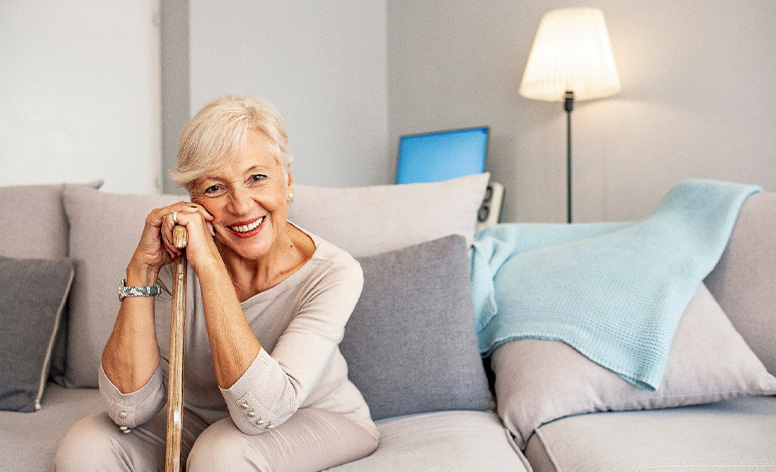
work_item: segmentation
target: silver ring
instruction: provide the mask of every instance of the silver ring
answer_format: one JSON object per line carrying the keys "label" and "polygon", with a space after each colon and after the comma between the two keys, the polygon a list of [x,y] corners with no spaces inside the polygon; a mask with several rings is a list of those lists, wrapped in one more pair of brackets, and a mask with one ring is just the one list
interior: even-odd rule
{"label": "silver ring", "polygon": [[177,217],[178,213],[177,211],[173,211],[172,214],[172,219],[174,224],[177,224]]}

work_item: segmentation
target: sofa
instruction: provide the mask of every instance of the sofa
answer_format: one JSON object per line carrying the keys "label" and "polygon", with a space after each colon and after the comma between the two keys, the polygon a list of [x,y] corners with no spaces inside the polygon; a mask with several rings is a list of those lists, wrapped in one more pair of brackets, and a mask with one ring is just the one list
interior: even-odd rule
{"label": "sofa", "polygon": [[[470,248],[476,238],[476,216],[490,176],[483,174],[438,183],[330,189],[296,184],[289,220],[347,250],[359,260],[365,272],[364,292],[346,328],[340,348],[348,361],[350,379],[361,389],[381,433],[379,448],[367,458],[332,469],[338,471],[455,471],[776,470],[776,360],[776,252],[773,247],[776,224],[776,194],[762,193],[747,198],[725,251],[690,303],[675,336],[662,387],[650,393],[636,388],[561,343],[533,338],[506,343],[485,359],[481,356],[473,312],[470,276]],[[0,394],[0,471],[51,471],[59,441],[78,419],[103,409],[96,386],[100,356],[118,310],[117,287],[140,234],[148,210],[180,200],[182,196],[113,194],[99,189],[99,182],[0,187],[0,352],[2,359]]]}

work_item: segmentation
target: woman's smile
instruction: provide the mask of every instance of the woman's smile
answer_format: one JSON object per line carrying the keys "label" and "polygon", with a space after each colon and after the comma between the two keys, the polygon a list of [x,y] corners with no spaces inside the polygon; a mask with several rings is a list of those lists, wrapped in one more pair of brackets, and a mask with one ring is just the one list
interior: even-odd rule
{"label": "woman's smile", "polygon": [[266,217],[264,216],[257,219],[244,222],[240,222],[226,227],[236,236],[240,238],[249,238],[260,232]]}

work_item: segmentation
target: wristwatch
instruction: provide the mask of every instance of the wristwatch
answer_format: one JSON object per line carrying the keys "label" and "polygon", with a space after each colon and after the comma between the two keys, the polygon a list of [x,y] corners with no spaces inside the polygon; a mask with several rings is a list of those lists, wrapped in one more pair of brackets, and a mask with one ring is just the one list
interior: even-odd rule
{"label": "wristwatch", "polygon": [[118,295],[119,301],[123,301],[127,297],[147,297],[158,296],[161,292],[161,288],[158,284],[153,286],[148,286],[130,287],[126,286],[126,279],[123,279],[119,286]]}

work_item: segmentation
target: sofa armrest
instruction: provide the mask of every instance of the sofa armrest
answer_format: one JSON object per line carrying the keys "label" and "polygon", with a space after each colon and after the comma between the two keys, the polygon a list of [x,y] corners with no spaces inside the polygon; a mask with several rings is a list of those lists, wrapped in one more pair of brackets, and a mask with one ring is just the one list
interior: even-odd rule
{"label": "sofa armrest", "polygon": [[734,325],[771,374],[776,374],[776,337],[773,330],[776,325],[776,292],[774,288],[776,277],[776,193],[762,193],[751,196],[743,206],[726,249],[716,267],[706,279],[706,284]]}

